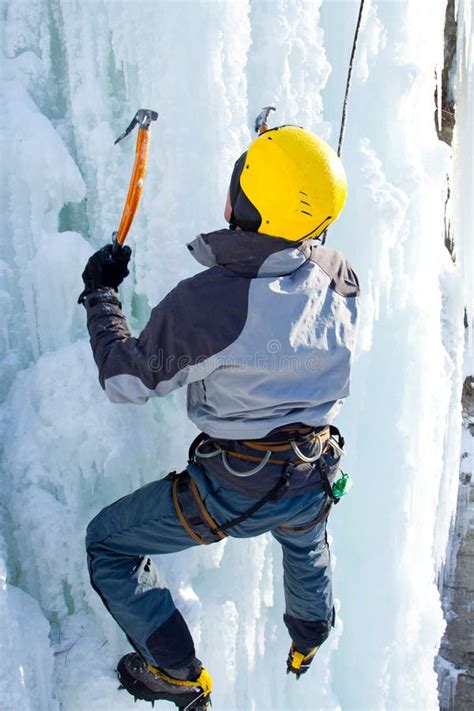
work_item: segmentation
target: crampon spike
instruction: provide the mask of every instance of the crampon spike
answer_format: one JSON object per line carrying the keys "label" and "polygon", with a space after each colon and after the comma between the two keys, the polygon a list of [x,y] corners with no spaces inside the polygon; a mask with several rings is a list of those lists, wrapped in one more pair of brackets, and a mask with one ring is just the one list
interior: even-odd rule
{"label": "crampon spike", "polygon": [[201,709],[208,709],[210,705],[212,705],[210,700],[204,701],[204,705],[198,704],[197,706],[197,702],[205,696],[205,692],[202,692],[185,707],[180,707],[179,711],[192,711],[194,708],[197,711],[201,711]]}

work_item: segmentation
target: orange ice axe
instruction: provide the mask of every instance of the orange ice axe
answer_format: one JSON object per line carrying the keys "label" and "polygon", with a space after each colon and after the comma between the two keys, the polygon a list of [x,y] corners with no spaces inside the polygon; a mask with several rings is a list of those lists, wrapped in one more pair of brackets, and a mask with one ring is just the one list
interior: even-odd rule
{"label": "orange ice axe", "polygon": [[139,109],[127,129],[116,139],[114,145],[118,143],[131,133],[135,126],[139,126],[136,147],[135,161],[127,195],[120,223],[117,231],[113,233],[113,252],[117,253],[124,243],[136,213],[141,196],[146,171],[149,152],[150,138],[150,124],[158,119],[158,113],[152,110],[144,109]]}

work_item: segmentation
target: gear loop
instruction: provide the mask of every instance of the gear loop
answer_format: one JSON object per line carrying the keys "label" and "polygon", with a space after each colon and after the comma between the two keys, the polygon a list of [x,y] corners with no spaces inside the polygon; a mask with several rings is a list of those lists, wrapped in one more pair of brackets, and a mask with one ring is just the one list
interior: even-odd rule
{"label": "gear loop", "polygon": [[240,472],[232,468],[228,461],[227,454],[224,450],[219,450],[222,455],[222,461],[227,471],[231,474],[243,478],[251,476],[259,472],[265,467],[269,460],[272,454],[271,450],[267,450],[264,456],[257,466],[251,470],[244,472]]}

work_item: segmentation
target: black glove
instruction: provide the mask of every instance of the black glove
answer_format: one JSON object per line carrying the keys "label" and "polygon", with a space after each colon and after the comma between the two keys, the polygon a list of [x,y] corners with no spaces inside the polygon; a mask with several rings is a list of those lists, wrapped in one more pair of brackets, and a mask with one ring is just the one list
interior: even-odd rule
{"label": "black glove", "polygon": [[292,643],[287,661],[287,674],[293,673],[297,679],[303,674],[307,672],[319,647],[315,647],[306,652],[300,652],[296,650]]}
{"label": "black glove", "polygon": [[82,274],[82,278],[84,282],[85,288],[79,297],[78,303],[83,303],[85,295],[104,287],[110,287],[116,290],[129,273],[128,266],[131,256],[132,251],[129,246],[120,247],[115,255],[113,252],[113,244],[107,244],[90,257]]}

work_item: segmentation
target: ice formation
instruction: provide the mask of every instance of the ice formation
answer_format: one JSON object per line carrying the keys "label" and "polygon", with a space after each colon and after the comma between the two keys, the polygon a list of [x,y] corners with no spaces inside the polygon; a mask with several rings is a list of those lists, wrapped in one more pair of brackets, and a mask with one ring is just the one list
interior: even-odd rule
{"label": "ice formation", "polygon": [[[112,144],[140,106],[159,110],[142,204],[129,242],[134,249],[133,272],[121,290],[124,307],[134,331],[145,325],[150,308],[179,280],[195,269],[183,245],[197,233],[223,226],[222,212],[231,166],[251,138],[252,120],[263,105],[277,105],[277,122],[296,122],[337,143],[340,107],[358,4],[297,0],[249,1],[7,0],[2,3],[2,99],[1,148],[5,176],[0,193],[2,219],[0,260],[2,437],[2,643],[7,661],[0,670],[1,707],[35,711],[133,708],[133,699],[116,691],[114,664],[129,645],[88,584],[83,543],[86,523],[101,507],[144,483],[184,466],[193,428],[185,419],[184,392],[140,407],[110,405],[99,387],[87,339],[84,314],[76,302],[87,255],[106,242],[116,227],[128,183],[133,143]],[[214,707],[220,709],[437,708],[437,689],[433,662],[444,627],[436,579],[445,551],[456,495],[459,459],[465,303],[474,295],[469,285],[466,207],[454,204],[458,259],[454,265],[442,241],[447,172],[453,170],[454,195],[460,195],[463,158],[473,147],[466,121],[456,137],[453,169],[447,147],[437,141],[434,122],[434,70],[442,65],[444,2],[388,2],[366,2],[343,154],[351,191],[344,215],[330,231],[327,243],[347,254],[359,275],[363,292],[363,315],[352,395],[339,421],[349,443],[345,466],[356,482],[349,498],[338,506],[330,520],[339,620],[309,676],[297,684],[283,674],[288,642],[281,618],[283,610],[280,552],[268,536],[157,558],[159,569],[190,623],[201,656],[215,678]],[[468,46],[460,88],[472,85],[472,62]],[[465,36],[470,37],[469,4],[459,1]]]}

